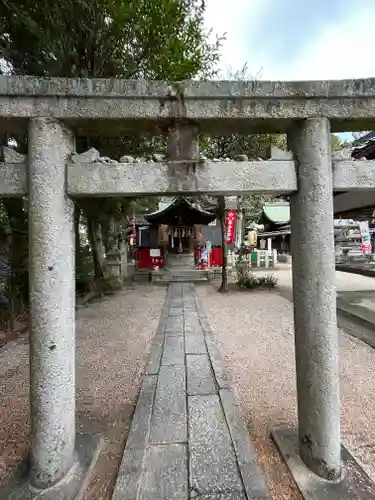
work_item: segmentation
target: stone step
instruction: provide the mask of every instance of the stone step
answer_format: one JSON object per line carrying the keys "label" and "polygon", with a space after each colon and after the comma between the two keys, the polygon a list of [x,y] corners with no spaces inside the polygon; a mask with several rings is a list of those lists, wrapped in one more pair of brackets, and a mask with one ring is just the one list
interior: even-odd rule
{"label": "stone step", "polygon": [[187,277],[175,277],[173,278],[163,278],[165,279],[160,278],[156,279],[155,282],[156,284],[160,283],[164,284],[181,282],[182,283],[193,283],[204,282],[208,282],[208,278],[206,277],[200,277],[195,278]]}

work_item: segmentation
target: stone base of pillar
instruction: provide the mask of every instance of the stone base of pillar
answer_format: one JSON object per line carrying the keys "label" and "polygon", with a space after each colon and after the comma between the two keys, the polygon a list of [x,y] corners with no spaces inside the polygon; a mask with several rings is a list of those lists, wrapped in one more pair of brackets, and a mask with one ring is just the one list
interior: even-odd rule
{"label": "stone base of pillar", "polygon": [[29,459],[24,461],[10,478],[9,482],[0,488],[0,500],[71,500],[75,500],[81,497],[85,488],[87,487],[93,468],[98,458],[102,443],[102,438],[83,434],[77,434],[76,439],[76,459],[75,463],[71,469],[62,480],[52,487],[44,490],[33,488],[28,481],[28,477]]}
{"label": "stone base of pillar", "polygon": [[271,435],[275,443],[287,465],[301,493],[302,497],[306,500],[370,500],[375,499],[375,485],[363,469],[346,448],[342,444],[341,451],[343,472],[341,480],[331,482],[321,478],[307,468],[300,458],[298,451],[298,434],[296,430],[284,426],[280,426],[272,431]]}

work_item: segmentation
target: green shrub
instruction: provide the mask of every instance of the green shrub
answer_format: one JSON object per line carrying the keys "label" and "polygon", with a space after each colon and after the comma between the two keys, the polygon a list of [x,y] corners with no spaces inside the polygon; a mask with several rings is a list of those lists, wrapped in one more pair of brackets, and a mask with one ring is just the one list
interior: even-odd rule
{"label": "green shrub", "polygon": [[253,274],[248,271],[247,272],[240,275],[237,271],[237,283],[241,288],[245,289],[268,288],[274,288],[278,282],[278,278],[272,275],[266,276],[257,277]]}
{"label": "green shrub", "polygon": [[260,287],[274,288],[277,284],[278,282],[278,278],[272,275],[267,275],[269,276],[263,276],[258,278],[258,282]]}
{"label": "green shrub", "polygon": [[248,280],[249,276],[249,265],[247,262],[243,261],[239,261],[236,266],[237,276],[237,283],[241,286],[242,283],[244,283]]}

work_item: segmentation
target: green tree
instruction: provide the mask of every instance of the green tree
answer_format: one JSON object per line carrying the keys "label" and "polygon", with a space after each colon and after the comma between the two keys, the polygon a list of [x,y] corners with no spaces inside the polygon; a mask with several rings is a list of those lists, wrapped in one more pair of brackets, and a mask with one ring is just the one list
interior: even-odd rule
{"label": "green tree", "polygon": [[[0,47],[5,63],[2,67],[7,72],[45,77],[118,77],[132,79],[149,79],[182,80],[197,77],[212,77],[216,63],[219,59],[220,37],[212,43],[204,27],[205,2],[201,0],[76,0],[51,3],[46,0],[35,2],[31,0],[0,0]],[[80,257],[79,233],[78,229],[80,221],[86,221],[91,245],[95,275],[99,278],[104,274],[100,248],[104,233],[108,241],[110,228],[116,227],[119,218],[124,216],[125,207],[130,208],[125,199],[107,199],[104,204],[93,200],[77,200],[75,221],[78,245],[76,257]],[[124,154],[138,153],[165,145],[163,139],[140,136],[109,138],[84,136],[77,141],[78,152],[95,146],[103,155],[118,157]],[[17,138],[21,144],[26,144],[26,138]]]}
{"label": "green tree", "polygon": [[350,146],[350,142],[348,141],[344,141],[336,134],[331,134],[331,144],[332,152],[339,151],[345,148]]}
{"label": "green tree", "polygon": [[205,2],[201,0],[91,0],[74,0],[51,3],[47,0],[36,2],[32,0],[0,0],[0,18],[1,22],[0,45],[3,57],[11,67],[14,73],[42,76],[79,77],[110,77],[179,80],[200,76],[211,77],[219,55],[220,38],[211,43],[203,25],[204,21]]}

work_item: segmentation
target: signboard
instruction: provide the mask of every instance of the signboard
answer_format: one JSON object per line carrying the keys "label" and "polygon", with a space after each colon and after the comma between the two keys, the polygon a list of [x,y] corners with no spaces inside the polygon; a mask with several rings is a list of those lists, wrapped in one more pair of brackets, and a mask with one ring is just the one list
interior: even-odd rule
{"label": "signboard", "polygon": [[208,254],[209,253],[211,253],[212,247],[212,242],[210,241],[206,241],[206,246]]}
{"label": "signboard", "polygon": [[150,257],[160,257],[161,255],[160,249],[150,249]]}
{"label": "signboard", "polygon": [[236,210],[228,210],[226,213],[225,226],[226,236],[226,240],[227,244],[232,244],[234,240],[236,223]]}

